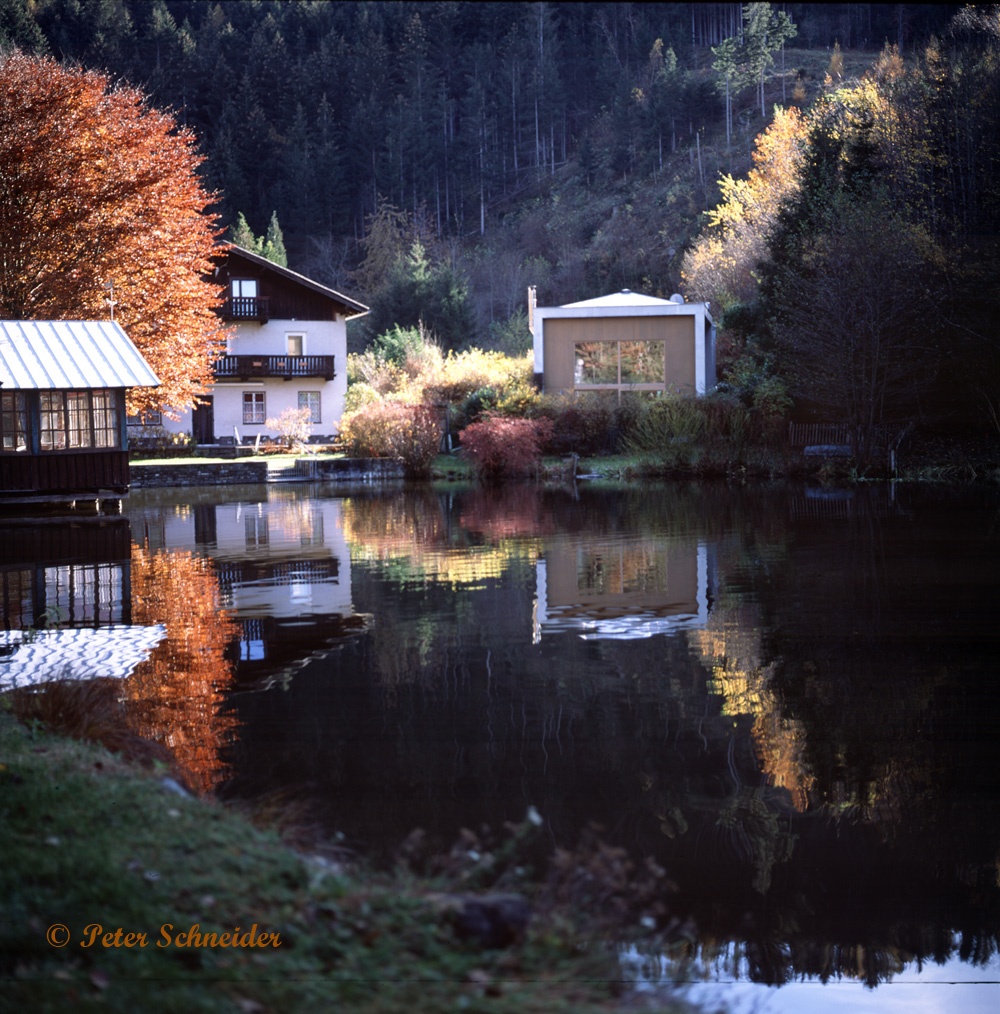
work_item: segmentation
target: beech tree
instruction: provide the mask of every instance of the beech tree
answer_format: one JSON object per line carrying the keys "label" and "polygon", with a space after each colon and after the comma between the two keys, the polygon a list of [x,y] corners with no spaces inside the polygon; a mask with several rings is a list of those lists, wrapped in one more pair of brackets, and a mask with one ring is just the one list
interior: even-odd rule
{"label": "beech tree", "polygon": [[201,160],[191,131],[179,129],[173,117],[149,106],[140,90],[111,84],[108,76],[17,52],[0,55],[0,316],[14,319],[88,319],[112,317],[125,329],[162,381],[160,389],[134,391],[129,400],[130,412],[153,407],[186,408],[207,388],[224,330],[213,310],[222,300],[221,287],[209,281],[217,233],[215,216],[206,210],[213,199],[195,175]]}

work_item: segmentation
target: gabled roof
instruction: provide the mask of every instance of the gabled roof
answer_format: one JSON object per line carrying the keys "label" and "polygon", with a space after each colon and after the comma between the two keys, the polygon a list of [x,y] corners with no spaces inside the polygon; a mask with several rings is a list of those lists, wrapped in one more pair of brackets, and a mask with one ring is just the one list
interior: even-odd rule
{"label": "gabled roof", "polygon": [[139,351],[118,324],[108,321],[0,321],[0,384],[3,390],[18,389],[77,389],[151,387],[159,386],[160,382]]}
{"label": "gabled roof", "polygon": [[234,244],[229,244],[222,250],[226,255],[242,258],[258,267],[276,274],[284,279],[303,286],[341,305],[348,320],[369,313],[369,307],[307,277],[280,265],[268,259]]}
{"label": "gabled roof", "polygon": [[626,289],[619,292],[568,304],[564,304],[562,308],[606,307],[669,305],[677,303],[676,301],[646,295]]}

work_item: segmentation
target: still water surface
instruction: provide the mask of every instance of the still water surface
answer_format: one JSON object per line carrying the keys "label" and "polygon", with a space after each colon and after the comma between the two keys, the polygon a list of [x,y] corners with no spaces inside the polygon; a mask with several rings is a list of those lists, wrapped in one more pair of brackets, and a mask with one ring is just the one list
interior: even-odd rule
{"label": "still water surface", "polygon": [[[622,969],[642,982],[709,975],[716,991],[698,999],[776,1010],[838,1010],[845,982],[856,1006],[875,996],[887,1011],[905,984],[914,1010],[996,1009],[1000,920],[999,505],[995,494],[899,487],[848,492],[671,485],[627,490],[384,490],[297,486],[136,492],[121,519],[1,534],[7,547],[3,572],[7,684],[34,678],[15,631],[57,611],[64,626],[90,638],[76,655],[113,656],[115,632],[142,626],[155,645],[121,682],[134,728],[170,744],[197,787],[232,797],[292,799],[329,833],[378,862],[390,863],[411,830],[421,827],[426,855],[447,852],[461,829],[500,828],[534,806],[543,818],[548,847],[572,847],[592,822],[638,859],[652,855],[675,883],[662,917],[695,941],[669,950],[669,958],[624,954]],[[933,991],[941,976],[984,984]]]}

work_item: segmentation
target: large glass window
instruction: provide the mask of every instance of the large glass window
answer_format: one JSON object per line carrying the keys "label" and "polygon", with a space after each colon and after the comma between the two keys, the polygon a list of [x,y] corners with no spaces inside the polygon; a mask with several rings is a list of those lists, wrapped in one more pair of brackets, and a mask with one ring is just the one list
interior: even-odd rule
{"label": "large glass window", "polygon": [[621,374],[620,384],[663,384],[665,380],[665,368],[664,345],[663,341],[624,341],[619,343],[620,367]]}
{"label": "large glass window", "polygon": [[248,391],[243,393],[243,424],[263,424],[265,420],[265,397],[263,391]]}
{"label": "large glass window", "polygon": [[115,391],[102,389],[91,391],[62,391],[42,392],[40,396],[40,446],[42,451],[83,450],[94,448],[116,448],[120,446],[118,418],[118,398]]}
{"label": "large glass window", "polygon": [[7,452],[26,452],[28,448],[28,426],[26,396],[23,391],[0,393],[0,450]]}
{"label": "large glass window", "polygon": [[310,423],[321,423],[321,392],[317,391],[300,391],[298,394],[298,406],[300,409],[307,408],[310,410]]}
{"label": "large glass window", "polygon": [[574,343],[575,368],[574,373],[574,384],[575,388],[662,389],[665,382],[665,350],[663,341],[626,341],[603,340]]}

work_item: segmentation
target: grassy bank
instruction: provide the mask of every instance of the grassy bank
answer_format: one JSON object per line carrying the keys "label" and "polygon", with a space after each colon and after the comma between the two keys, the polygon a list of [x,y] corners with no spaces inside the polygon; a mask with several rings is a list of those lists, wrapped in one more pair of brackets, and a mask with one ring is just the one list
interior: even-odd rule
{"label": "grassy bank", "polygon": [[[621,1008],[624,990],[615,956],[569,907],[554,904],[558,889],[520,886],[514,899],[513,930],[501,941],[489,939],[474,916],[466,919],[470,868],[426,880],[401,870],[386,875],[297,853],[272,830],[263,830],[218,803],[181,794],[161,762],[142,768],[98,746],[53,735],[37,723],[21,724],[2,705],[0,723],[0,1009],[8,1011],[122,1011],[287,1012],[347,1009],[370,1012],[449,1010],[507,1012],[607,1011]],[[530,910],[531,918],[523,932],[518,920]],[[666,1004],[656,1009],[679,1011],[681,1006]]]}

